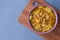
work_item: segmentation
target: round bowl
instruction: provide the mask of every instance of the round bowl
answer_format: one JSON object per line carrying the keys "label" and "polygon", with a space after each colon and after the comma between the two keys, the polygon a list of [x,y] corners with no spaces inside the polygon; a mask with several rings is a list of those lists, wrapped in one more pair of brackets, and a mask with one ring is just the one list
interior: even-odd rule
{"label": "round bowl", "polygon": [[[30,29],[36,33],[41,34],[43,34],[51,32],[56,26],[58,21],[58,17],[56,11],[50,6],[46,4],[40,4],[40,5],[32,7],[33,8],[29,11],[28,18],[28,24]],[[52,9],[56,17],[56,20],[54,25],[52,29],[47,32],[39,32],[32,28],[32,27],[29,20],[30,14],[34,8],[35,10],[35,8],[39,6],[46,6]]]}

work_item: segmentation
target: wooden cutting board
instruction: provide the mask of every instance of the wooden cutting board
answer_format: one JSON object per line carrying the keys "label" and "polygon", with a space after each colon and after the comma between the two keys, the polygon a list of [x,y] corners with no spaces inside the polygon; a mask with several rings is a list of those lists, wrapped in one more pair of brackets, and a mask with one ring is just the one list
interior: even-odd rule
{"label": "wooden cutting board", "polygon": [[[27,20],[28,17],[27,16],[28,16],[29,12],[33,6],[33,3],[34,1],[37,1],[39,4],[47,4],[53,7],[56,11],[58,16],[58,23],[55,29],[51,32],[46,34],[38,34],[36,33],[37,35],[42,36],[45,40],[60,40],[60,16],[59,16],[60,15],[60,10],[58,10],[56,8],[46,2],[45,0],[30,0],[27,6],[25,7],[25,9],[23,10],[22,14],[19,17],[18,21],[26,27],[30,29],[28,24],[28,20]],[[34,32],[35,33],[35,32]]]}

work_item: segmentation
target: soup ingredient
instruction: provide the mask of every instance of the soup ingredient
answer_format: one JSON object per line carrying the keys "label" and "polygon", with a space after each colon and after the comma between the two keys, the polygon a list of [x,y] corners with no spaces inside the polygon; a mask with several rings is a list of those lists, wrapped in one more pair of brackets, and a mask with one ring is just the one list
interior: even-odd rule
{"label": "soup ingredient", "polygon": [[31,11],[33,12],[31,12],[29,17],[30,23],[33,29],[40,32],[46,32],[50,31],[53,27],[55,23],[56,18],[54,13],[52,9],[50,7],[46,6],[40,6],[36,7],[36,8]]}

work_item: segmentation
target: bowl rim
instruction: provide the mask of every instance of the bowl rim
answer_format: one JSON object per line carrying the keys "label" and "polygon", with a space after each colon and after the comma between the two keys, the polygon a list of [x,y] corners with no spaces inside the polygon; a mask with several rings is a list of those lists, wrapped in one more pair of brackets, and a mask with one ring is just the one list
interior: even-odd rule
{"label": "bowl rim", "polygon": [[[32,8],[29,12],[28,17],[27,21],[28,19],[28,24],[30,29],[36,33],[41,34],[43,34],[51,32],[53,29],[54,31],[54,29],[56,26],[58,22],[58,17],[56,12],[54,8],[46,4],[40,4],[37,6],[32,7]],[[54,25],[52,29],[47,32],[39,32],[33,29],[30,23],[29,19],[31,11],[35,9],[35,8],[39,6],[46,6],[52,9],[56,17],[56,20]]]}

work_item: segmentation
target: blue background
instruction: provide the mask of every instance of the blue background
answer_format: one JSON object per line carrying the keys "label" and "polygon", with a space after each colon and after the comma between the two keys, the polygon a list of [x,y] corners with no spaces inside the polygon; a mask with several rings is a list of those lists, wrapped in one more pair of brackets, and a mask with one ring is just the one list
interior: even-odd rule
{"label": "blue background", "polygon": [[[0,0],[0,40],[45,40],[43,38],[38,36],[28,29],[23,26],[22,24],[18,23],[18,18],[21,13],[27,4],[28,4],[29,0]],[[60,8],[59,4],[60,0],[45,0],[57,8],[60,9]]]}

